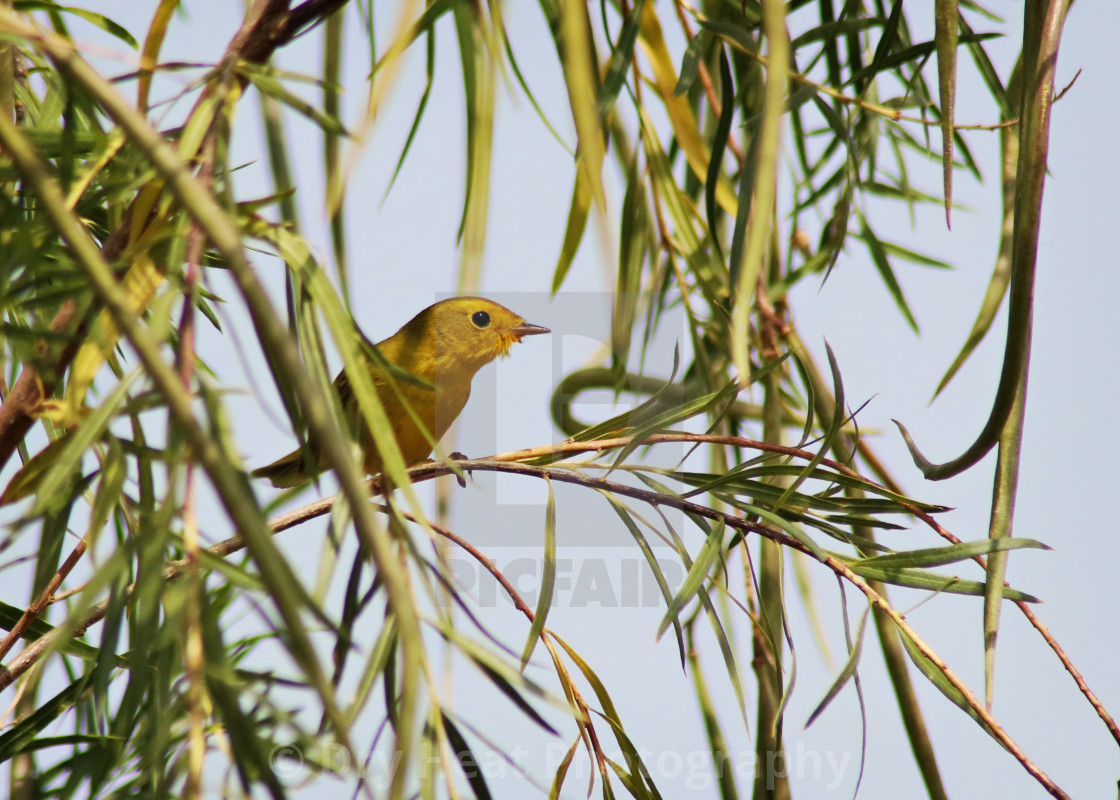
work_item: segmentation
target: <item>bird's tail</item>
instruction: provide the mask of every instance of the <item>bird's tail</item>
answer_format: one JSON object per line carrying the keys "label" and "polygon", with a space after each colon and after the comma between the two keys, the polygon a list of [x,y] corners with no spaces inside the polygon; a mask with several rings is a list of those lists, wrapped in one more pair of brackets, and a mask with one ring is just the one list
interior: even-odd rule
{"label": "bird's tail", "polygon": [[270,464],[252,471],[251,476],[255,478],[268,478],[273,486],[279,488],[288,488],[300,485],[310,479],[306,468],[305,457],[301,450],[296,450]]}

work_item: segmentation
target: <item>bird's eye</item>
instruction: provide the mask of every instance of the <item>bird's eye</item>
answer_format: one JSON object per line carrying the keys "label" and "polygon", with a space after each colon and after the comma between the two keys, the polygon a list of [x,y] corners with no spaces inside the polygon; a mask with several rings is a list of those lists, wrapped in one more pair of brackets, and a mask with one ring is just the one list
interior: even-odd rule
{"label": "bird's eye", "polygon": [[479,328],[486,328],[490,323],[491,319],[489,314],[484,311],[478,311],[473,314],[471,318],[474,325]]}

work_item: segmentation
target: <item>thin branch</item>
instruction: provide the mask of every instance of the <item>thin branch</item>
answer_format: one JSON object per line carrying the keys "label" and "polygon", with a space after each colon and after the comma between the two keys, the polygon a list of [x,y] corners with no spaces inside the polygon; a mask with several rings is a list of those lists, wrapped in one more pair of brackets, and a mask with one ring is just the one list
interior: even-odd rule
{"label": "thin branch", "polygon": [[[506,454],[496,459],[460,460],[456,465],[459,469],[502,472],[542,478],[610,492],[642,501],[656,507],[667,506],[724,524],[743,533],[754,533],[817,558],[808,546],[780,531],[674,496],[661,494],[615,482],[574,473],[567,469],[528,465],[507,460],[515,454]],[[1054,798],[1068,797],[1021,749],[965,684],[917,634],[894,608],[862,578],[854,573],[847,565],[831,556],[827,556],[820,562],[859,589],[869,600],[891,619],[900,630],[961,695],[965,702],[991,733]],[[25,671],[50,647],[63,627],[31,643],[6,669],[0,668],[0,691]],[[269,526],[275,533],[328,511],[333,503],[333,498],[316,503],[294,514],[277,518]],[[417,479],[426,479],[453,472],[452,466],[440,463],[431,463],[412,468]],[[76,631],[82,632],[104,616],[108,607],[107,599],[96,606],[76,627]],[[213,555],[227,555],[244,547],[245,543],[237,536],[210,548]],[[603,442],[565,443],[558,446],[591,450],[603,449]],[[181,574],[183,562],[171,562],[164,575],[170,580]],[[519,452],[546,454],[556,450],[549,447]],[[692,435],[680,435],[670,435],[677,441],[691,440]],[[378,487],[379,482],[375,478],[368,483],[371,489]],[[709,438],[719,440],[738,438],[715,436]],[[780,448],[794,452],[797,448]]]}
{"label": "thin branch", "polygon": [[35,601],[28,607],[0,644],[0,662],[6,656],[16,641],[25,636],[28,629],[33,621],[38,618],[45,609],[56,600],[55,594],[62,582],[67,577],[83,556],[88,546],[88,537],[83,537],[59,568]]}

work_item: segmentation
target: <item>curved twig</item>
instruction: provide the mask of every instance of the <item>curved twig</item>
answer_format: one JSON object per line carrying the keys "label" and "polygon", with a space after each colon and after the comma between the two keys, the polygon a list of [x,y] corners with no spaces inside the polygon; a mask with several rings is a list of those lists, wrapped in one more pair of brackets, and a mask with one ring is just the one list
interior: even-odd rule
{"label": "curved twig", "polygon": [[1041,11],[1033,3],[1025,6],[1024,54],[1023,62],[1025,66],[1020,117],[1022,121],[1017,179],[1007,340],[1000,381],[988,420],[974,442],[958,457],[940,464],[931,463],[917,448],[905,426],[895,420],[916,465],[928,480],[942,480],[963,472],[976,464],[995,447],[1011,413],[1028,357],[1032,326],[1033,297],[1042,201],[1046,172],[1051,111],[1054,100],[1055,71],[1061,33],[1069,0],[1051,0]]}

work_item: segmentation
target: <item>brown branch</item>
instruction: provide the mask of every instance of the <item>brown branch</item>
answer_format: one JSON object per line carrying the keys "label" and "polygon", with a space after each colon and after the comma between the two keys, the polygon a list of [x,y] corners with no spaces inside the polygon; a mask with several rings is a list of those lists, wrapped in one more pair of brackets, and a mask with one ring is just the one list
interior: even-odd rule
{"label": "brown branch", "polygon": [[[1088,685],[1084,677],[1046,626],[1037,616],[1029,604],[1022,601],[1013,601],[1058,658],[1088,702],[1094,709],[1116,742],[1120,746],[1120,727],[1096,694]],[[860,456],[869,466],[884,487],[897,494],[904,495],[903,489],[889,474],[877,455],[861,437],[858,442],[858,451]],[[954,544],[959,544],[961,540],[934,520],[930,515],[917,511],[914,516],[925,523],[941,537]],[[987,560],[983,556],[977,555],[971,559],[986,571]]]}
{"label": "brown branch", "polygon": [[33,621],[39,617],[45,608],[55,601],[55,594],[62,582],[69,574],[77,564],[88,547],[88,537],[83,537],[60,567],[36,600],[28,607],[0,644],[0,662],[4,658],[18,639],[23,637]]}
{"label": "brown branch", "polygon": [[277,32],[275,47],[279,47],[289,42],[294,38],[304,33],[311,27],[325,20],[345,5],[349,0],[307,0],[288,13]]}
{"label": "brown branch", "polygon": [[[456,461],[457,469],[503,472],[543,478],[609,492],[645,502],[655,508],[666,506],[718,522],[743,533],[754,533],[813,557],[861,591],[869,601],[889,617],[957,691],[988,730],[1051,795],[1057,798],[1068,797],[1021,749],[965,684],[932,649],[925,644],[897,610],[846,564],[832,556],[819,557],[806,545],[782,532],[682,498],[575,473],[567,469],[528,465],[514,460],[567,452],[594,452],[628,443],[630,438],[581,443],[572,442],[503,454],[492,459]],[[0,690],[5,688],[36,661],[60,634],[61,628],[34,641],[6,668],[0,668]],[[275,519],[271,525],[275,533],[327,512],[333,504],[333,497]],[[737,437],[691,434],[658,434],[645,441],[703,441],[741,446],[750,441]],[[449,464],[432,462],[413,467],[409,472],[416,481],[454,472]],[[96,605],[76,629],[78,635],[106,615],[108,600]],[[212,555],[224,556],[243,548],[244,544],[237,536],[209,548]],[[752,442],[761,449],[812,459],[815,454],[796,448]],[[184,562],[171,562],[164,573],[167,579],[174,579],[182,573]],[[825,458],[822,462],[846,474],[856,475],[851,468]],[[940,528],[928,515],[915,509],[915,513],[926,518],[927,523]],[[371,479],[369,486],[376,492],[379,488],[379,479]]]}
{"label": "brown branch", "polygon": [[[928,647],[895,609],[861,577],[857,575],[844,563],[831,556],[821,559],[807,546],[783,533],[696,503],[603,479],[584,476],[563,469],[535,466],[508,461],[515,454],[505,454],[494,459],[469,460],[457,461],[456,466],[462,470],[496,471],[544,478],[610,492],[645,502],[654,507],[667,506],[715,521],[721,521],[729,527],[744,533],[755,533],[816,558],[836,574],[858,588],[870,602],[886,614],[960,694],[990,732],[1013,756],[1028,773],[1056,798],[1068,797],[1024,752],[973,694],[968,687],[933,650]],[[418,479],[427,479],[452,472],[452,468],[446,464],[432,463],[413,468],[412,475]],[[588,443],[566,443],[557,447],[581,447],[585,450],[602,449],[603,441]],[[690,441],[700,436],[680,434],[669,440]],[[520,453],[545,452],[554,452],[554,448],[537,448]],[[705,437],[721,441],[738,437]],[[289,527],[298,523],[291,518],[285,521]],[[790,451],[795,449],[772,445],[772,448]],[[330,506],[329,500],[321,513],[326,513]],[[235,545],[234,540],[227,540],[223,545]],[[832,463],[849,471],[837,462]],[[315,506],[325,506],[322,501]]]}

